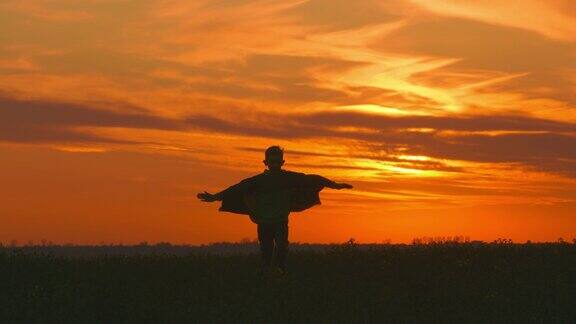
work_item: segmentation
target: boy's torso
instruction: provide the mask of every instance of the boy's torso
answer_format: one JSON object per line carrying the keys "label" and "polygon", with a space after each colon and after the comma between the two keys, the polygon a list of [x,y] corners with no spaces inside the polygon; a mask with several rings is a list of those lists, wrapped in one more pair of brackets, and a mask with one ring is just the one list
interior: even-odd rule
{"label": "boy's torso", "polygon": [[253,196],[253,207],[251,217],[258,223],[274,223],[288,221],[288,217],[290,213],[291,196],[294,178],[287,172],[282,170],[277,173],[266,170],[259,178],[254,187]]}

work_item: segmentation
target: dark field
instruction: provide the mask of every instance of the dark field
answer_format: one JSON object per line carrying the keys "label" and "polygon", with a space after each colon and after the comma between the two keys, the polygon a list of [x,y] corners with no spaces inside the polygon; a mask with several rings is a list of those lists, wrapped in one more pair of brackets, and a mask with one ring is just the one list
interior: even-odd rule
{"label": "dark field", "polygon": [[[75,322],[79,323],[148,322],[164,323],[177,322],[226,322],[243,323],[266,322],[361,323],[386,322],[507,322],[522,323],[543,322],[576,323],[576,244],[462,244],[401,245],[378,245],[366,246],[354,244],[333,245],[315,249],[295,247],[288,256],[289,273],[284,277],[262,277],[258,275],[259,255],[251,253],[230,253],[224,255],[197,249],[192,251],[184,249],[150,250],[146,253],[130,253],[130,248],[110,248],[106,250],[94,248],[4,248],[0,250],[0,322],[34,323],[39,322]],[[72,256],[79,250],[84,257]],[[255,251],[254,245],[243,250]]]}

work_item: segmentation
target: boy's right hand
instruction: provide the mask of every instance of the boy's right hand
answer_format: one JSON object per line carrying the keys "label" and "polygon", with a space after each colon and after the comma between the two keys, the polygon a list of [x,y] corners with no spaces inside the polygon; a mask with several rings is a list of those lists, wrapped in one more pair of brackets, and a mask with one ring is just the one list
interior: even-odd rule
{"label": "boy's right hand", "polygon": [[207,202],[212,202],[216,201],[216,200],[215,196],[205,191],[204,193],[198,193],[196,197],[202,201]]}
{"label": "boy's right hand", "polygon": [[336,183],[336,186],[334,188],[339,190],[342,189],[352,189],[353,187],[352,185],[345,183]]}

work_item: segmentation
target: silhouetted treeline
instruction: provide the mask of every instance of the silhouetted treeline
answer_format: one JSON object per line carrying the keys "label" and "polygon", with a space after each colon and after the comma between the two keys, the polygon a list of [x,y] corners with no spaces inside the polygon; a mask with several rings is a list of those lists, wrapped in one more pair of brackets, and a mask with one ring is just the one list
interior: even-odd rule
{"label": "silhouetted treeline", "polygon": [[[83,257],[106,255],[143,255],[166,254],[184,256],[192,253],[201,254],[213,254],[222,255],[258,253],[259,249],[257,240],[244,239],[240,242],[220,242],[198,245],[181,245],[164,242],[153,244],[144,242],[134,245],[112,244],[88,245],[77,245],[71,244],[57,245],[45,242],[41,244],[31,244],[20,246],[12,244],[8,245],[0,245],[0,250],[15,250],[23,253],[44,254],[52,254],[58,256]],[[289,250],[293,252],[302,251],[313,251],[320,252],[343,246],[354,246],[361,250],[371,249],[385,246],[438,245],[491,245],[516,244],[511,239],[499,238],[491,242],[487,242],[476,240],[469,241],[469,237],[459,236],[440,236],[438,237],[424,237],[414,238],[411,244],[404,244],[400,243],[392,244],[389,239],[381,243],[359,243],[353,238],[343,243],[322,244],[291,242]],[[560,237],[556,242],[536,243],[529,241],[520,244],[544,245],[567,244],[576,244],[576,238],[569,243]]]}

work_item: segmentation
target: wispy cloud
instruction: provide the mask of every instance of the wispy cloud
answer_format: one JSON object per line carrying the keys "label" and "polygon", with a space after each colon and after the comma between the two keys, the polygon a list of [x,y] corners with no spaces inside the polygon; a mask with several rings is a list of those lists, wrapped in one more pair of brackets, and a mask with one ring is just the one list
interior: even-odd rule
{"label": "wispy cloud", "polygon": [[[548,37],[571,41],[575,41],[576,29],[576,23],[572,14],[575,8],[573,2],[569,0],[550,1],[538,0],[527,0],[519,2],[515,2],[494,0],[482,1],[434,0],[410,0],[413,2],[433,12],[441,15],[452,16],[482,21],[494,24],[515,27],[537,32]],[[539,23],[532,23],[537,20]]]}

